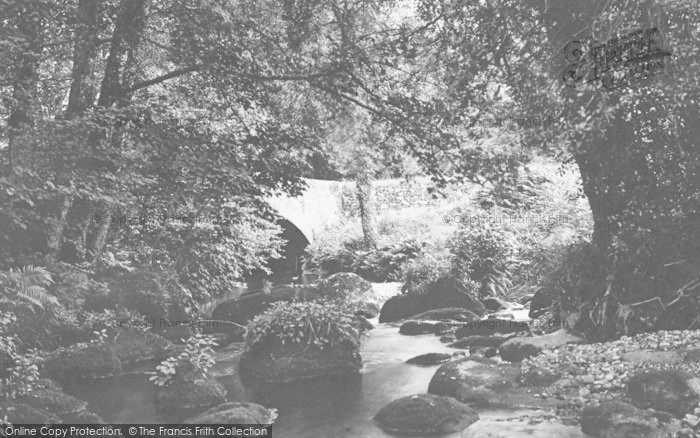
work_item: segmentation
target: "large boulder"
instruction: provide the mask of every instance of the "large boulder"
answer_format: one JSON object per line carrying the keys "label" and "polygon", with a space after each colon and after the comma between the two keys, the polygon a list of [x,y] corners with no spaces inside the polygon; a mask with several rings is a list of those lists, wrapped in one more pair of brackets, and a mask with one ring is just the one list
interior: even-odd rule
{"label": "large boulder", "polygon": [[497,312],[509,308],[510,304],[498,298],[494,297],[489,297],[482,300],[482,302],[488,312]]}
{"label": "large boulder", "polygon": [[640,408],[650,408],[668,412],[680,418],[692,411],[700,400],[700,396],[689,383],[693,377],[684,371],[676,370],[647,370],[632,376],[629,380],[627,386],[627,394],[634,405]]}
{"label": "large boulder", "polygon": [[[238,299],[227,300],[222,302],[216,306],[212,313],[212,320],[227,321],[242,325],[246,324],[256,316],[264,312],[269,306],[272,303],[280,301],[291,301],[295,300],[306,301],[321,297],[319,291],[315,286],[305,285],[301,286],[283,286],[272,288],[269,293],[259,292],[241,295]],[[226,324],[220,324],[215,327],[220,331],[235,330],[235,326],[230,326]]]}
{"label": "large boulder", "polygon": [[177,370],[172,382],[166,386],[158,387],[156,394],[156,401],[158,409],[165,412],[172,411],[190,411],[207,409],[221,404],[226,401],[226,389],[215,379],[204,375],[191,364],[186,361],[178,366]]}
{"label": "large boulder", "polygon": [[320,281],[317,286],[321,294],[325,297],[333,299],[341,299],[341,300],[357,298],[372,291],[372,284],[358,275],[353,273],[345,272],[341,272],[332,275],[327,278]]}
{"label": "large boulder", "polygon": [[428,392],[432,394],[453,397],[461,402],[483,407],[500,404],[500,400],[504,398],[509,390],[518,386],[518,379],[520,375],[519,367],[504,365],[492,360],[474,357],[451,362],[441,366],[437,371],[429,383]]}
{"label": "large boulder", "polygon": [[554,332],[539,336],[527,337],[516,337],[508,340],[499,346],[499,352],[501,357],[504,361],[515,362],[519,362],[525,359],[539,354],[546,349],[550,349],[573,343],[581,343],[585,341],[581,338],[571,333],[564,329],[561,329]]}
{"label": "large boulder", "polygon": [[389,433],[400,435],[422,435],[443,434],[455,432],[459,432],[478,420],[479,416],[474,410],[450,397],[437,396],[429,394],[418,394],[397,399],[380,410],[374,418],[380,428]]}
{"label": "large boulder", "polygon": [[123,370],[121,363],[115,352],[114,347],[108,344],[93,344],[85,346],[78,346],[59,351],[47,358],[43,365],[43,368],[46,375],[54,379],[60,383],[77,381],[88,379],[107,377],[120,374]]}
{"label": "large boulder", "polygon": [[429,286],[424,293],[406,293],[395,296],[386,301],[380,312],[379,322],[392,322],[407,318],[429,310],[453,307],[463,308],[481,316],[485,313],[484,305],[472,296],[472,292],[455,279],[447,278],[441,278]]}
{"label": "large boulder", "polygon": [[558,298],[555,290],[551,288],[540,288],[535,293],[530,301],[529,314],[529,318],[536,319],[543,315],[549,310],[550,310]]}
{"label": "large boulder", "polygon": [[324,377],[357,374],[362,367],[362,360],[359,349],[359,341],[352,339],[348,339],[326,346],[322,349],[295,343],[280,345],[271,345],[244,352],[239,365],[242,374],[264,382],[272,383],[287,382]]}
{"label": "large boulder", "polygon": [[122,364],[123,369],[129,369],[139,365],[151,362],[159,362],[167,358],[173,350],[173,346],[171,342],[156,334],[147,331],[129,330],[121,330],[115,337],[113,343],[115,354]]}
{"label": "large boulder", "polygon": [[210,409],[185,422],[188,424],[271,424],[276,417],[276,412],[258,404],[252,403],[228,402]]}
{"label": "large boulder", "polygon": [[592,405],[585,407],[580,418],[582,432],[597,438],[665,438],[680,429],[680,423],[667,414],[651,410],[642,410],[626,403],[615,401],[607,401],[597,405]]}

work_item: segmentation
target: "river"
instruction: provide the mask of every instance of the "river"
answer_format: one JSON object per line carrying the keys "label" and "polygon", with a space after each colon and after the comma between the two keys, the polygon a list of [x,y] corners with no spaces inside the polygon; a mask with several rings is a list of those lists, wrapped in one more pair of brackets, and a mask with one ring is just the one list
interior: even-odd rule
{"label": "river", "polygon": [[[273,428],[276,437],[293,438],[385,438],[391,437],[376,426],[372,418],[380,409],[395,399],[412,394],[426,392],[429,382],[438,366],[423,367],[404,363],[407,359],[425,353],[454,353],[461,350],[448,349],[435,335],[406,336],[398,334],[398,324],[380,324],[375,320],[370,320],[376,327],[368,333],[362,348],[364,367],[359,376],[343,379],[338,378],[282,385],[252,385],[241,382],[236,372],[239,346],[232,346],[218,353],[218,362],[212,371],[227,389],[229,401],[252,401],[278,410],[279,416]],[[161,414],[155,407],[155,387],[147,381],[147,376],[137,373],[96,382],[70,390],[75,395],[89,402],[89,408],[109,422],[120,423],[150,423],[181,422],[186,419],[179,413]],[[585,437],[578,427],[557,425],[554,431],[538,430],[538,423],[529,420],[546,415],[544,411],[494,411],[479,411],[482,419],[467,430],[484,432],[483,437]],[[457,433],[442,436],[446,438],[457,438],[464,435]]]}

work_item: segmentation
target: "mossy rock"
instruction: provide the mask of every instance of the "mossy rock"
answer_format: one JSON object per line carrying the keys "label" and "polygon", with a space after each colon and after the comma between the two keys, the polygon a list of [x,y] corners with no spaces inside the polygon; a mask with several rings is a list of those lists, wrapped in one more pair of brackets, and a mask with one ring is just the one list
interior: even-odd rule
{"label": "mossy rock", "polygon": [[320,281],[317,286],[321,294],[329,298],[338,299],[352,298],[364,295],[372,291],[372,287],[371,283],[356,274],[347,272],[340,272],[332,275],[325,279]]}
{"label": "mossy rock", "polygon": [[362,366],[362,360],[359,350],[359,342],[352,340],[337,342],[322,349],[300,344],[287,344],[283,346],[270,346],[260,350],[246,351],[241,358],[240,367],[242,374],[264,382],[273,383],[287,382],[324,377],[352,374],[358,374]]}
{"label": "mossy rock", "polygon": [[521,374],[519,367],[499,363],[493,360],[477,357],[470,357],[465,359],[450,362],[441,366],[436,372],[429,383],[428,392],[432,394],[454,397],[461,402],[483,407],[500,404],[512,389],[518,387],[518,380]]}
{"label": "mossy rock", "polygon": [[14,425],[31,424],[38,424],[42,425],[55,424],[60,424],[61,420],[57,415],[46,410],[37,408],[20,402],[2,402],[0,405],[0,418],[6,418],[8,422]]}
{"label": "mossy rock", "polygon": [[670,436],[680,428],[680,422],[674,420],[669,414],[648,410],[639,409],[626,403],[615,401],[607,401],[597,405],[591,405],[584,408],[580,420],[582,432],[595,437],[605,438],[622,437],[647,438],[663,438]]}
{"label": "mossy rock", "polygon": [[156,394],[156,402],[159,410],[166,412],[169,411],[184,411],[201,410],[222,404],[226,401],[226,390],[216,379],[208,377],[197,370],[189,363],[184,363],[178,367],[174,379],[169,385],[158,388]]}
{"label": "mossy rock", "polygon": [[70,348],[59,352],[51,356],[44,362],[43,367],[46,374],[59,382],[72,382],[85,379],[108,377],[122,373],[122,365],[114,350],[113,346],[106,344],[94,344],[90,345]]}
{"label": "mossy rock", "polygon": [[68,395],[60,391],[56,391],[51,389],[36,389],[19,398],[18,401],[38,409],[46,410],[57,415],[79,412],[87,407],[87,402]]}
{"label": "mossy rock", "polygon": [[380,428],[391,434],[410,435],[444,434],[448,433],[459,432],[478,420],[479,416],[474,410],[452,398],[427,394],[418,394],[399,399],[392,402],[380,410],[374,418]]}
{"label": "mossy rock", "polygon": [[684,371],[676,370],[647,370],[632,376],[629,380],[627,386],[627,394],[637,408],[648,408],[668,412],[680,418],[687,413],[691,413],[700,400],[700,395],[694,391],[689,382],[694,377]]}
{"label": "mossy rock", "polygon": [[228,402],[210,409],[195,417],[185,422],[188,424],[271,424],[276,416],[275,412],[258,404],[252,403]]}
{"label": "mossy rock", "polygon": [[508,308],[510,304],[498,298],[494,297],[489,297],[482,300],[482,302],[488,312],[497,312]]}
{"label": "mossy rock", "polygon": [[425,293],[406,293],[392,297],[384,303],[379,316],[379,322],[395,322],[433,309],[454,308],[461,308],[477,315],[482,315],[486,312],[483,304],[477,299],[473,297],[473,293],[467,288],[456,280],[451,278],[442,278],[427,286]]}
{"label": "mossy rock", "polygon": [[114,350],[117,357],[121,362],[124,368],[131,368],[144,362],[161,361],[168,357],[172,349],[172,343],[164,338],[160,336],[147,331],[127,330],[123,330],[118,333],[113,342]]}

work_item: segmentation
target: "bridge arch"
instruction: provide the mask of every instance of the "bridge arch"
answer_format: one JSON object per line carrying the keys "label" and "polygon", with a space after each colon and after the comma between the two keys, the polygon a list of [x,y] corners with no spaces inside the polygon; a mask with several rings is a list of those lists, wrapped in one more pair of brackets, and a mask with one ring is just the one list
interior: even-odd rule
{"label": "bridge arch", "polygon": [[340,223],[343,219],[341,200],[342,194],[342,186],[348,182],[306,179],[307,189],[298,197],[284,196],[271,197],[266,199],[268,203],[280,216],[293,224],[307,239],[309,243],[313,243],[317,236],[328,227]]}

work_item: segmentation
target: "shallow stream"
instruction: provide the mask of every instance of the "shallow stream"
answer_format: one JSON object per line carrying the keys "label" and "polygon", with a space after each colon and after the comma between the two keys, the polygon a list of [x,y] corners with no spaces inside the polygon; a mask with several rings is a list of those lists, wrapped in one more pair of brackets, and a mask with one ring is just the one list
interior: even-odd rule
{"label": "shallow stream", "polygon": [[[406,364],[406,360],[424,353],[454,353],[461,350],[448,349],[435,335],[406,336],[398,334],[398,324],[380,324],[372,320],[375,328],[368,333],[362,352],[364,367],[360,376],[346,379],[332,379],[283,385],[268,385],[250,386],[241,382],[236,372],[238,353],[235,347],[222,351],[213,372],[226,387],[230,401],[252,401],[278,410],[279,416],[273,428],[276,437],[293,438],[370,438],[391,437],[375,425],[372,418],[381,408],[397,398],[427,391],[429,382],[438,366],[424,367]],[[143,374],[134,374],[91,383],[71,390],[74,395],[89,402],[89,408],[109,422],[122,423],[156,423],[185,421],[181,413],[159,414],[154,403],[155,388]],[[468,428],[469,433],[442,435],[446,438],[470,437],[550,437],[565,436],[573,438],[585,437],[578,427],[557,425],[548,428],[545,411],[479,411],[481,420]]]}

